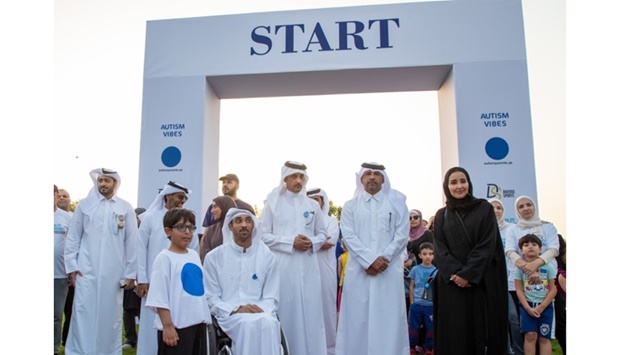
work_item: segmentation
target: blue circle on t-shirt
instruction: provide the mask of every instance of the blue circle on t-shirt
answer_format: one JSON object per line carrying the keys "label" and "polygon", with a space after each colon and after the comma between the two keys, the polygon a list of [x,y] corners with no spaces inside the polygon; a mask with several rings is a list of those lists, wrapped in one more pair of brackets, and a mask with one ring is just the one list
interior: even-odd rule
{"label": "blue circle on t-shirt", "polygon": [[196,296],[200,296],[204,295],[204,288],[203,279],[202,268],[192,263],[186,263],[183,267],[181,273],[181,281],[184,291],[191,295]]}
{"label": "blue circle on t-shirt", "polygon": [[161,160],[163,164],[167,167],[173,167],[177,165],[178,165],[181,160],[181,152],[177,147],[173,146],[170,146],[165,149],[164,150],[161,155]]}
{"label": "blue circle on t-shirt", "polygon": [[486,153],[491,159],[498,160],[504,159],[508,154],[509,150],[509,146],[507,142],[503,139],[498,137],[494,137],[487,141],[485,148]]}

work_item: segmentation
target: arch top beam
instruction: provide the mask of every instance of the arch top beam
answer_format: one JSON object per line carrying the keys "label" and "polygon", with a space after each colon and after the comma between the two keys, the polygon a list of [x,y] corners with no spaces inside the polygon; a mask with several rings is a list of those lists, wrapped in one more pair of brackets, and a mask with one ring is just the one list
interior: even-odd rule
{"label": "arch top beam", "polygon": [[[201,219],[209,203],[218,193],[220,99],[414,91],[437,91],[442,167],[444,171],[454,165],[466,166],[473,181],[476,197],[503,197],[507,216],[514,216],[512,199],[521,194],[537,199],[523,16],[521,1],[458,0],[230,15],[151,21],[147,23],[144,74],[138,205],[148,205],[163,185],[171,179],[187,186],[199,197],[190,199],[187,206]],[[412,142],[389,142],[389,150],[407,150]]]}
{"label": "arch top beam", "polygon": [[237,75],[318,71],[336,68],[342,70],[374,68],[394,68],[442,65],[471,62],[526,60],[524,41],[521,1],[442,1],[275,12],[148,21],[147,26],[144,78],[204,75]]}

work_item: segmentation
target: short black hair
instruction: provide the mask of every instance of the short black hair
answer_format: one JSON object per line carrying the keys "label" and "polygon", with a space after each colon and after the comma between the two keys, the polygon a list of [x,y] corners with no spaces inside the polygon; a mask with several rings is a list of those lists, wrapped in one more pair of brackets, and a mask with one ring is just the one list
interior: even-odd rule
{"label": "short black hair", "polygon": [[419,252],[420,252],[424,249],[427,249],[434,250],[434,247],[432,243],[428,242],[424,242],[420,244],[419,248]]}
{"label": "short black hair", "polygon": [[163,223],[164,227],[171,228],[178,222],[183,219],[185,222],[189,222],[195,226],[195,215],[193,211],[187,209],[181,208],[174,208],[167,211],[163,218]]}
{"label": "short black hair", "polygon": [[533,234],[527,234],[522,237],[518,240],[519,249],[521,249],[525,243],[534,243],[538,245],[540,247],[542,247],[542,243],[539,237]]}

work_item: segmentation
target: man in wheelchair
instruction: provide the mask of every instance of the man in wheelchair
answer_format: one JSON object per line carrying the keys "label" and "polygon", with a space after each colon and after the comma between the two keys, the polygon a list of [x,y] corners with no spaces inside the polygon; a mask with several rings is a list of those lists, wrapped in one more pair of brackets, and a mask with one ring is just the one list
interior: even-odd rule
{"label": "man in wheelchair", "polygon": [[216,319],[219,326],[232,340],[232,354],[237,355],[248,355],[252,354],[275,355],[280,354],[281,335],[279,322],[276,315],[279,297],[279,276],[275,256],[261,240],[259,234],[259,220],[249,211],[243,209],[231,208],[224,219],[223,244],[206,255],[203,265],[206,277],[206,294],[211,312]]}

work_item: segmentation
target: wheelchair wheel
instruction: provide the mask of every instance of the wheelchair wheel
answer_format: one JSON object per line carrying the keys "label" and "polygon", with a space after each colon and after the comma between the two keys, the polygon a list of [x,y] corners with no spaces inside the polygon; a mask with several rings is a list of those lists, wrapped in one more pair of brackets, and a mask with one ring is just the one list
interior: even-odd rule
{"label": "wheelchair wheel", "polygon": [[218,355],[232,355],[232,352],[228,345],[224,345],[220,351],[219,351]]}
{"label": "wheelchair wheel", "polygon": [[281,349],[280,354],[283,355],[290,355],[289,352],[289,350],[288,343],[282,328],[280,329],[281,341]]}
{"label": "wheelchair wheel", "polygon": [[207,327],[207,355],[214,355],[218,354],[218,346],[217,341],[216,330],[214,324],[208,324]]}

